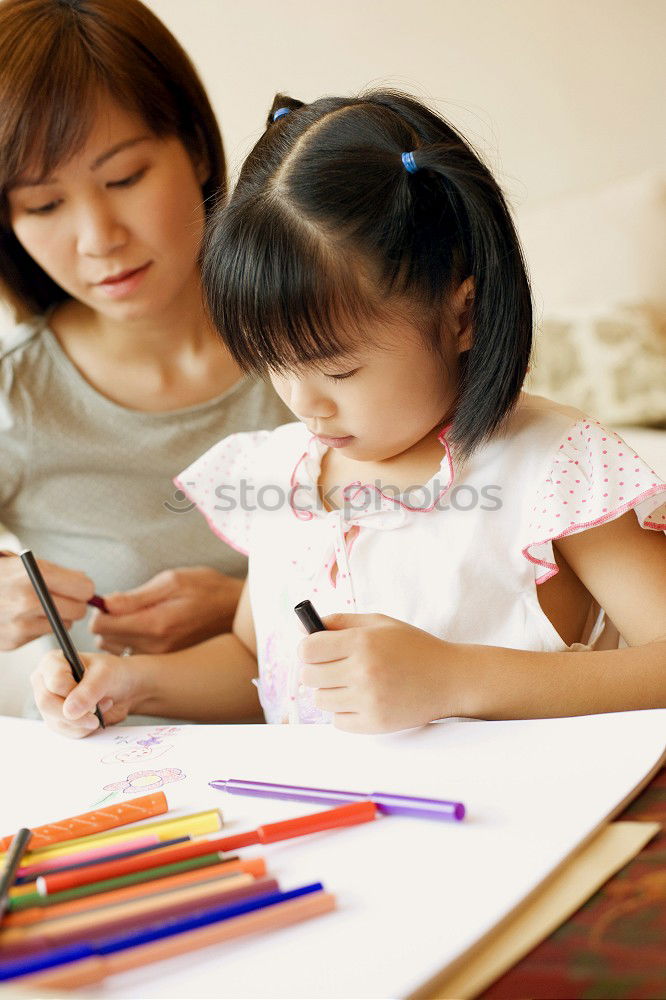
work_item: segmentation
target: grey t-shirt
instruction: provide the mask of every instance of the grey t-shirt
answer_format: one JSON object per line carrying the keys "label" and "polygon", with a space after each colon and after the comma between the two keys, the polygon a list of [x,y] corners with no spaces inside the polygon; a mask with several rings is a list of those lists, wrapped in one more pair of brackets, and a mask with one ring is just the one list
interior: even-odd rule
{"label": "grey t-shirt", "polygon": [[[168,567],[206,565],[239,578],[246,574],[246,559],[213,536],[203,518],[174,487],[172,478],[221,438],[239,431],[273,428],[294,419],[270,385],[244,377],[221,395],[204,403],[170,412],[141,412],[120,406],[99,393],[83,377],[64,352],[42,316],[3,332],[0,353],[0,522],[40,557],[89,574],[98,593],[134,588]],[[81,650],[94,648],[85,623],[77,623],[71,633]]]}

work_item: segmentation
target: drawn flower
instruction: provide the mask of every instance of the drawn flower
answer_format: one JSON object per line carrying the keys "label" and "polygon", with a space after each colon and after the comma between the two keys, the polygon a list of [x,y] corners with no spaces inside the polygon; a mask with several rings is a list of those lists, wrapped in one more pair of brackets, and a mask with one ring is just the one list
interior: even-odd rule
{"label": "drawn flower", "polygon": [[121,792],[127,794],[134,794],[139,791],[145,792],[153,791],[168,783],[186,778],[186,776],[182,770],[177,768],[168,768],[159,770],[142,770],[129,775],[123,780],[103,786],[103,790],[109,792]]}

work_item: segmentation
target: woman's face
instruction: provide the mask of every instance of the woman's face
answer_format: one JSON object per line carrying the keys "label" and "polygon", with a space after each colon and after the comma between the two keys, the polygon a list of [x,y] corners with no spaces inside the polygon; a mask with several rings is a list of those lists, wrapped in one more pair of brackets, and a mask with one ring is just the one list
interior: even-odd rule
{"label": "woman's face", "polygon": [[98,313],[119,322],[163,316],[189,288],[198,287],[198,255],[205,224],[201,186],[206,177],[197,169],[177,137],[156,138],[141,120],[108,99],[102,100],[92,129],[81,152],[57,167],[51,177],[38,177],[26,170],[8,193],[11,224],[17,238],[29,254],[62,289]]}

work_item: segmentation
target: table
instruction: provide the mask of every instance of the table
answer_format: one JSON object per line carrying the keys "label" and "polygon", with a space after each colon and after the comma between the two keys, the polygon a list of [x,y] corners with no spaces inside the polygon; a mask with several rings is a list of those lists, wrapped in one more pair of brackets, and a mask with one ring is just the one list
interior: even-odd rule
{"label": "table", "polygon": [[666,995],[666,771],[664,767],[636,800],[618,818],[637,821],[656,821],[662,824],[662,830],[635,859],[613,878],[553,934],[483,993],[482,1000],[504,1000],[528,997],[534,1000],[558,1000],[562,998],[635,1000],[662,1000]]}

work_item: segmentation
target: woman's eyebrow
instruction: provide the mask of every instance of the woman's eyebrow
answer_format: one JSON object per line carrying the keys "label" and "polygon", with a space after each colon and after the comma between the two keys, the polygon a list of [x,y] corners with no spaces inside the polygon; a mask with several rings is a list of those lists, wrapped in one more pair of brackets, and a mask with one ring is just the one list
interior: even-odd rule
{"label": "woman's eyebrow", "polygon": [[96,158],[90,166],[92,172],[100,167],[112,157],[118,153],[126,149],[151,139],[151,135],[144,135],[122,141],[116,144]]}
{"label": "woman's eyebrow", "polygon": [[[142,142],[149,141],[152,136],[146,135],[132,138],[119,142],[98,156],[90,165],[90,170],[94,171],[98,169],[111,158],[123,150],[133,147]],[[21,188],[43,186],[50,184],[57,183],[59,179],[55,176],[32,179],[28,178],[22,178],[18,179],[7,188],[12,190]]]}

